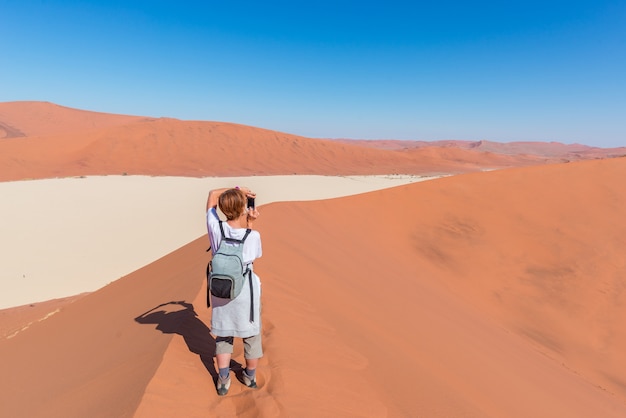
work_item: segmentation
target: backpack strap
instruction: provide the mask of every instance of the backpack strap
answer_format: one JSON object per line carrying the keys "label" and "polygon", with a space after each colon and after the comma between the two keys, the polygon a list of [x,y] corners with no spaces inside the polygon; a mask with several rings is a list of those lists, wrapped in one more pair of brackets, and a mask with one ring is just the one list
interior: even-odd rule
{"label": "backpack strap", "polygon": [[[251,263],[246,265],[247,270],[247,274],[250,288],[250,322],[254,322],[254,296],[252,276],[252,271],[250,268]],[[242,245],[252,230],[248,228],[245,233],[243,238],[241,239],[241,243]]]}
{"label": "backpack strap", "polygon": [[223,225],[223,221],[220,220],[219,223],[221,235],[222,240],[224,240],[231,243],[238,243],[243,244],[246,239],[251,232],[251,228],[247,228],[245,233],[242,239],[238,239],[227,237],[225,235]]}
{"label": "backpack strap", "polygon": [[254,304],[253,289],[252,274],[252,270],[248,269],[248,277],[250,289],[250,299],[251,297],[250,304],[250,322],[254,322]]}
{"label": "backpack strap", "polygon": [[211,265],[211,261],[209,261],[207,265],[206,273],[207,281],[207,297],[206,301],[207,305],[207,308],[211,307],[211,303],[210,286],[210,279]]}

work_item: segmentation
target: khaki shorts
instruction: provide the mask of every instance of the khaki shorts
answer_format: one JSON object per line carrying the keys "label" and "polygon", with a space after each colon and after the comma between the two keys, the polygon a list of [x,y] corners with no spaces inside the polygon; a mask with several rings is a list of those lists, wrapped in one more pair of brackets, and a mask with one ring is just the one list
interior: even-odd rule
{"label": "khaki shorts", "polygon": [[[244,346],[244,359],[255,359],[263,357],[262,342],[262,336],[260,334],[246,338],[242,338]],[[216,354],[233,354],[233,349],[234,337],[216,337]]]}

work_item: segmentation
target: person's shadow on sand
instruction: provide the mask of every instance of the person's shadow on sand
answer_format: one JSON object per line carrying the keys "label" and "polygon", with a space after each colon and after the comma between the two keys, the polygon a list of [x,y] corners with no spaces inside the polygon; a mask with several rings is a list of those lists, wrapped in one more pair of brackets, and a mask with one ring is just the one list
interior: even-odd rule
{"label": "person's shadow on sand", "polygon": [[[135,318],[135,321],[142,324],[157,324],[156,329],[167,334],[177,334],[182,336],[190,351],[198,355],[207,370],[216,382],[218,374],[215,368],[213,359],[216,351],[216,346],[215,339],[210,335],[210,330],[198,317],[192,304],[182,301],[173,301],[159,305]],[[163,309],[169,305],[179,305],[186,309],[173,310],[167,311]]]}

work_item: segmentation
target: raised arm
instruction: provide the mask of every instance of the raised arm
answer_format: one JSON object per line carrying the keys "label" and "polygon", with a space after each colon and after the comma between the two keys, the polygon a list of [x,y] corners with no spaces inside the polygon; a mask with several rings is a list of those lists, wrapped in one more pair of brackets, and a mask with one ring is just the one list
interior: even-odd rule
{"label": "raised arm", "polygon": [[[206,211],[212,208],[216,208],[218,205],[219,198],[221,194],[231,188],[221,188],[219,189],[215,189],[210,191],[207,199]],[[246,187],[237,187],[235,188],[241,189],[245,193],[247,197],[256,197],[256,194]]]}
{"label": "raised arm", "polygon": [[229,188],[222,188],[220,189],[215,189],[210,191],[208,196],[206,209],[207,213],[211,208],[216,208],[218,204],[219,196]]}

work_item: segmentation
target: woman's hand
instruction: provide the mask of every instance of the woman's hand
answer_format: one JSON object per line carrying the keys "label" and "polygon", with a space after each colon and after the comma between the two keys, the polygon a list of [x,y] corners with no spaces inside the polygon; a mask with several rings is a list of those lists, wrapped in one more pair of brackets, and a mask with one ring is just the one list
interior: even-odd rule
{"label": "woman's hand", "polygon": [[256,197],[256,193],[253,192],[249,189],[250,188],[237,186],[237,188],[245,193],[247,197],[254,198]]}
{"label": "woman's hand", "polygon": [[257,219],[258,218],[260,214],[259,211],[255,208],[249,208],[248,211],[248,219],[253,221]]}
{"label": "woman's hand", "polygon": [[248,213],[247,218],[247,227],[251,229],[254,222],[259,216],[260,215],[259,211],[255,208],[249,208],[247,212]]}

